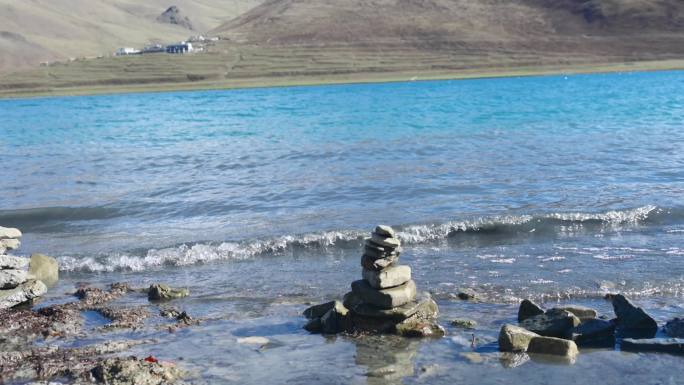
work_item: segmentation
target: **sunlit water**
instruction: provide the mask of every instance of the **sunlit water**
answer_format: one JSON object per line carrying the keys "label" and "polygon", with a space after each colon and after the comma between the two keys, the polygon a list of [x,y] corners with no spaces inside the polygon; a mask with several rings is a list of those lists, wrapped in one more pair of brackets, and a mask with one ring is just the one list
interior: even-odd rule
{"label": "sunlit water", "polygon": [[[160,281],[191,288],[192,296],[174,304],[195,316],[215,319],[176,333],[141,331],[137,334],[159,339],[159,345],[142,345],[139,352],[177,361],[208,382],[260,383],[277,382],[308,383],[509,383],[571,382],[579,372],[586,381],[621,384],[626,373],[640,383],[676,384],[681,358],[657,355],[637,355],[604,350],[583,353],[573,367],[532,361],[516,369],[506,369],[493,354],[499,325],[514,320],[518,299],[529,296],[547,304],[570,302],[593,306],[612,316],[612,309],[601,297],[608,292],[626,292],[662,322],[684,312],[684,78],[682,72],[547,77],[148,94],[0,101],[0,225],[20,227],[25,233],[21,254],[39,251],[59,257],[65,277],[49,296],[56,298],[82,280],[98,284],[123,280],[141,286]],[[360,274],[359,257],[363,237],[379,222],[395,226],[406,247],[401,259],[412,266],[419,289],[430,292],[439,303],[450,336],[438,341],[328,339],[303,332],[300,314],[308,303],[341,297]],[[486,361],[475,365],[459,354],[470,351],[472,335],[447,325],[456,316],[479,321],[476,349]],[[485,302],[467,305],[453,298],[460,288],[474,288]],[[266,336],[272,343],[263,348],[238,344],[238,337]],[[145,304],[146,298],[133,296],[130,303]]]}

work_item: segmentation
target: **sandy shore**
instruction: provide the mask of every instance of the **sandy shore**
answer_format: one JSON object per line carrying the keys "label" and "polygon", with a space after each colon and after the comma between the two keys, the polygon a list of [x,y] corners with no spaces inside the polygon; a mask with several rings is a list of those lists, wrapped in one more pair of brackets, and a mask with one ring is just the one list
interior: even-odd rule
{"label": "sandy shore", "polygon": [[10,84],[0,84],[0,99],[109,94],[179,91],[255,88],[341,84],[397,82],[416,81],[471,79],[509,77],[565,75],[596,73],[607,73],[678,70],[684,69],[684,60],[658,60],[650,61],[598,64],[532,66],[516,66],[487,70],[482,68],[444,71],[426,70],[375,72],[361,72],[344,74],[310,75],[305,74],[273,76],[259,76],[225,79],[190,81],[165,80],[147,81],[140,84],[130,84],[125,80],[121,79],[111,82],[121,84],[91,85],[70,85],[78,80],[62,82],[59,86],[45,86],[38,83],[33,86],[14,87]]}

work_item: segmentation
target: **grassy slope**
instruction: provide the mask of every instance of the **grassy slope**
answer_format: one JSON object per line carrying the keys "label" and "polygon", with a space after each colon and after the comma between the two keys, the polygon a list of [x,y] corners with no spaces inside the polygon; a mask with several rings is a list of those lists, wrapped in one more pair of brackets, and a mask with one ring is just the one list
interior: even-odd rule
{"label": "grassy slope", "polygon": [[379,81],[535,74],[540,73],[663,69],[684,68],[684,53],[682,19],[684,6],[675,0],[516,0],[504,2],[489,0],[270,0],[213,31],[231,40],[219,43],[206,54],[179,56],[158,55],[81,61],[0,77],[0,96],[11,96],[178,89],[215,88],[336,82]]}

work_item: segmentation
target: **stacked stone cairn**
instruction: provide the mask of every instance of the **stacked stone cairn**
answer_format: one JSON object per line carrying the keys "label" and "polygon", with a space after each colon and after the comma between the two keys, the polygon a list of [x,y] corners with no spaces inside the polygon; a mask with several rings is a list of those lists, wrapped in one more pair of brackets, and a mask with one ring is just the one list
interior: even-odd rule
{"label": "stacked stone cairn", "polygon": [[17,250],[21,244],[20,239],[22,234],[18,229],[12,228],[0,227],[0,310],[31,302],[46,293],[47,289],[45,281],[49,284],[57,280],[57,262],[53,259],[40,254],[34,254],[31,259],[5,254],[9,250]]}
{"label": "stacked stone cairn", "polygon": [[376,227],[369,238],[365,239],[363,256],[361,257],[362,279],[352,282],[350,292],[345,295],[342,302],[333,301],[305,309],[304,315],[311,320],[305,325],[305,329],[311,332],[321,332],[327,334],[333,334],[341,332],[378,334],[391,333],[407,336],[444,336],[444,329],[433,321],[439,312],[436,303],[426,295],[417,298],[416,284],[411,278],[411,267],[397,264],[402,250],[400,241],[391,227],[382,225]]}

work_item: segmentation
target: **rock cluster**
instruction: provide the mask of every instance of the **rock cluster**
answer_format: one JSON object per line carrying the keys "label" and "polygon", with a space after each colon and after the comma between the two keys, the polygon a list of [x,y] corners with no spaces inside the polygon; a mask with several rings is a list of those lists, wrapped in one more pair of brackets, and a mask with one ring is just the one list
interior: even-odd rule
{"label": "rock cluster", "polygon": [[363,254],[361,259],[362,279],[352,282],[351,291],[344,295],[343,302],[334,301],[311,307],[304,311],[304,315],[311,320],[304,326],[308,331],[330,334],[341,332],[392,333],[408,336],[443,336],[444,330],[433,321],[438,312],[437,304],[428,297],[417,299],[417,290],[415,282],[411,278],[411,267],[397,264],[402,250],[400,241],[391,227],[380,225],[375,228],[370,237],[365,240]]}
{"label": "rock cluster", "polygon": [[[45,283],[40,280],[42,271],[41,269],[35,269],[36,266],[41,265],[38,261],[34,262],[34,256],[29,262],[29,259],[5,254],[6,250],[16,250],[21,244],[20,239],[22,234],[18,229],[10,228],[0,227],[0,309],[8,308],[29,302],[43,295],[47,290]],[[40,274],[33,274],[37,272]]]}

